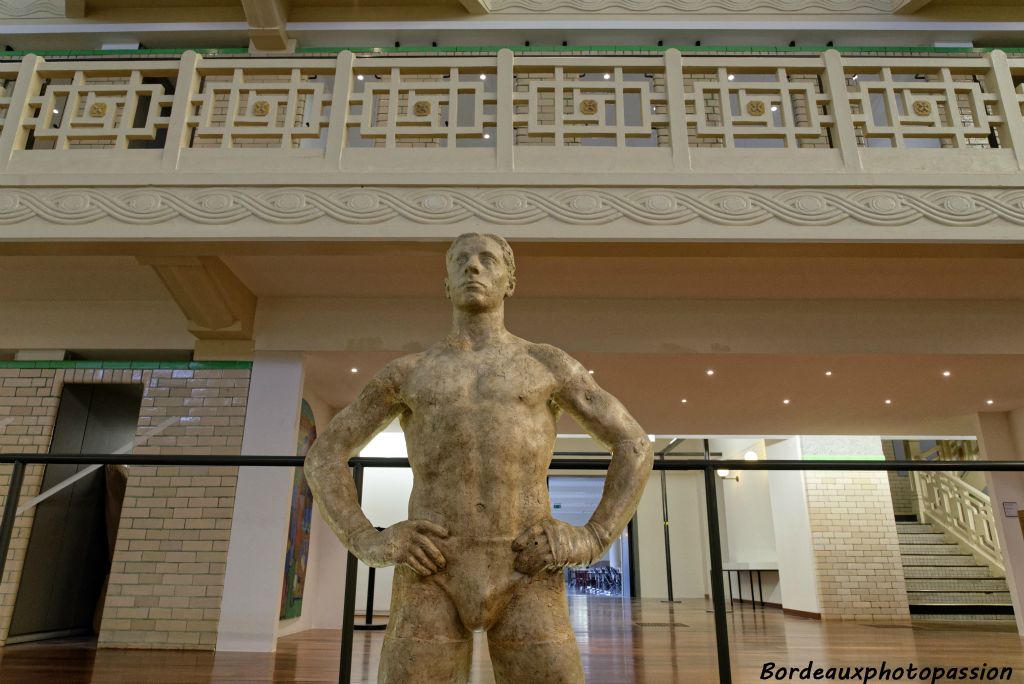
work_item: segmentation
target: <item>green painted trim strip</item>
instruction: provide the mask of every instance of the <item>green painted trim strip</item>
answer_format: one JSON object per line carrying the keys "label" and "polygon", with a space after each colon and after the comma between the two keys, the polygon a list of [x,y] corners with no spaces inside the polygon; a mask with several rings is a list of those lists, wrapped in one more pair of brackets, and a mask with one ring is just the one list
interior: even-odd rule
{"label": "green painted trim strip", "polygon": [[212,361],[192,362],[162,361],[158,362],[142,361],[88,361],[84,360],[62,361],[0,361],[0,369],[99,369],[122,370],[244,370],[251,369],[253,362],[245,361]]}
{"label": "green painted trim strip", "polygon": [[868,455],[824,455],[802,454],[802,460],[813,461],[885,461],[885,456],[880,454]]}
{"label": "green painted trim strip", "polygon": [[[323,54],[330,55],[346,50],[361,54],[447,53],[457,52],[491,54],[506,48],[518,53],[554,53],[605,52],[610,53],[643,51],[659,54],[673,47],[683,53],[703,53],[714,52],[734,54],[757,53],[820,53],[833,48],[841,53],[890,53],[897,52],[917,54],[985,54],[997,48],[1009,53],[1024,53],[1024,48],[1018,47],[995,48],[991,47],[966,48],[954,47],[838,46],[831,48],[824,46],[704,46],[684,45],[670,46],[622,45],[560,46],[487,45],[483,46],[438,46],[368,47],[303,47],[296,50],[295,55]],[[177,56],[190,49],[205,57],[232,56],[244,56],[248,54],[248,48],[165,48],[132,50],[25,50],[0,52],[0,61],[8,61],[7,58],[21,58],[30,54],[46,57],[79,57],[83,56],[112,57],[125,56],[142,57]]]}

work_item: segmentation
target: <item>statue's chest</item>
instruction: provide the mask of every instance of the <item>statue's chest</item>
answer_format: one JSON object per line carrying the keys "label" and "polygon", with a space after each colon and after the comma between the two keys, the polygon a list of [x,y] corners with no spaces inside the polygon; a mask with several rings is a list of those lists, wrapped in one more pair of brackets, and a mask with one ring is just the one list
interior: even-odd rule
{"label": "statue's chest", "polygon": [[512,357],[495,355],[466,353],[453,357],[441,357],[422,367],[410,377],[405,386],[406,399],[413,411],[488,403],[528,404],[533,405],[546,402],[554,388],[553,378],[546,368],[529,356]]}

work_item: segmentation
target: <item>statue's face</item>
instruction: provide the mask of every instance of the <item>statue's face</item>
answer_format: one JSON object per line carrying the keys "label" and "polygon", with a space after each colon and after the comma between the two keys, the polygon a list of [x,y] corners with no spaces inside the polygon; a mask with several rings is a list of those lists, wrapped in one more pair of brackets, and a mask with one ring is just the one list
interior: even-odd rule
{"label": "statue's face", "polygon": [[501,304],[504,298],[511,295],[513,290],[508,269],[502,256],[501,246],[489,238],[473,236],[459,240],[447,260],[447,276],[445,284],[447,294],[456,308],[469,311],[486,311],[495,309]]}

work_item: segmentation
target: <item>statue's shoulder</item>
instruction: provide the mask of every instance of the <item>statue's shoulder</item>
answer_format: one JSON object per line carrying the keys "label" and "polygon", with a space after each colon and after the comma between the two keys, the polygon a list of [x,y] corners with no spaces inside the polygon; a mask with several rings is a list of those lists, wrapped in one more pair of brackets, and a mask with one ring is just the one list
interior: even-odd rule
{"label": "statue's shoulder", "polygon": [[559,382],[565,382],[583,367],[567,353],[559,348],[549,344],[528,342],[524,341],[529,355],[545,366]]}
{"label": "statue's shoulder", "polygon": [[412,372],[423,365],[424,359],[430,351],[429,349],[424,351],[405,355],[397,358],[387,363],[377,376],[382,380],[396,387],[401,387],[404,382]]}

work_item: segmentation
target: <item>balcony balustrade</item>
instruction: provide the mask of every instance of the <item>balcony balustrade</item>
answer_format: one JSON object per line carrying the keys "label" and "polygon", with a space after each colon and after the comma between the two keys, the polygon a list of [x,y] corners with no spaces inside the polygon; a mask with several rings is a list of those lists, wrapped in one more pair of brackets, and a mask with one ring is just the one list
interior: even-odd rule
{"label": "balcony balustrade", "polygon": [[[1024,62],[1001,51],[944,57],[846,57],[833,49],[817,55],[687,57],[672,48],[657,56],[520,56],[505,48],[492,56],[403,58],[342,53],[333,58],[204,58],[191,51],[169,60],[48,61],[34,55],[0,65],[0,225],[39,215],[50,223],[86,223],[104,216],[140,225],[182,215],[197,223],[230,223],[251,214],[275,223],[302,223],[317,217],[364,225],[399,219],[437,225],[474,217],[514,227],[549,219],[582,226],[622,220],[650,225],[675,225],[705,219],[722,226],[752,225],[772,220],[803,227],[851,222],[883,228],[925,219],[937,227],[997,226],[981,239],[1013,239],[1024,220]],[[115,198],[73,193],[57,196],[54,188],[120,188]],[[258,198],[203,189],[226,187],[262,188]],[[198,188],[187,198],[131,188]],[[445,193],[415,193],[422,187],[444,187]]]}

